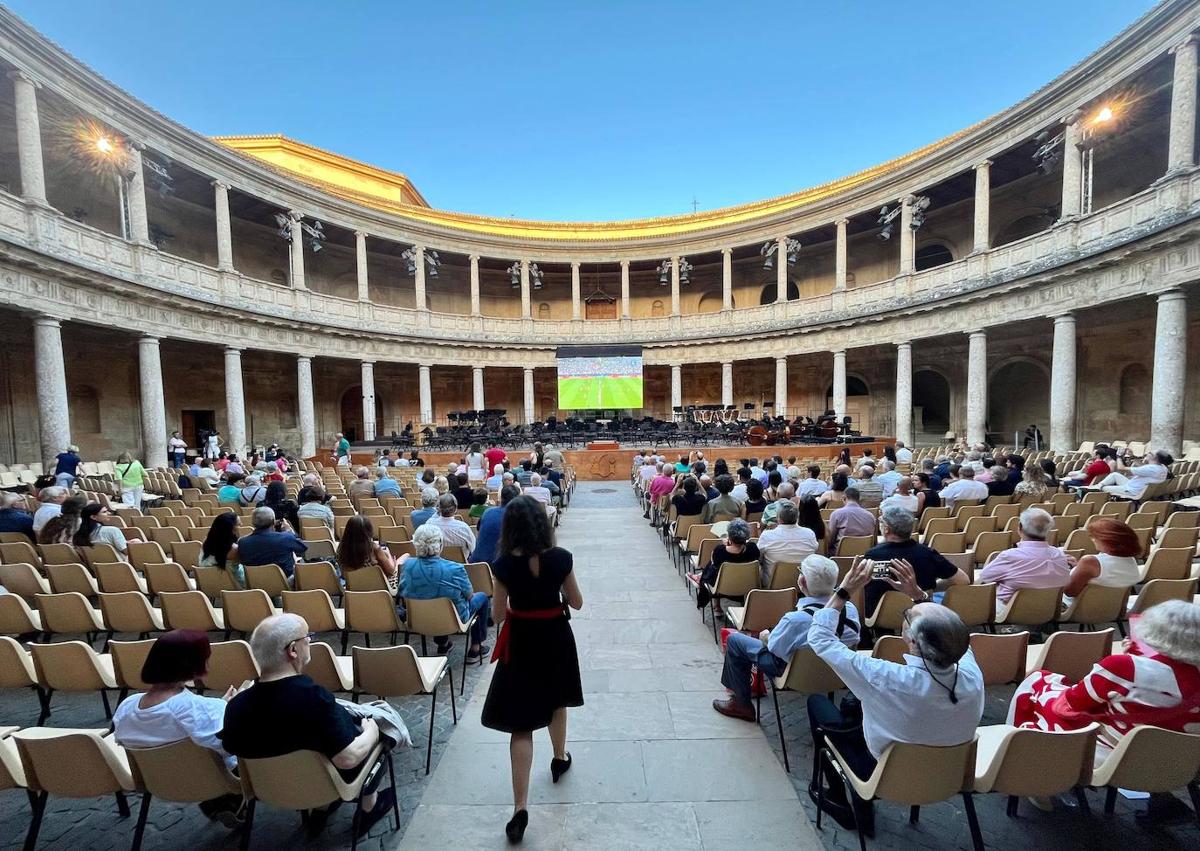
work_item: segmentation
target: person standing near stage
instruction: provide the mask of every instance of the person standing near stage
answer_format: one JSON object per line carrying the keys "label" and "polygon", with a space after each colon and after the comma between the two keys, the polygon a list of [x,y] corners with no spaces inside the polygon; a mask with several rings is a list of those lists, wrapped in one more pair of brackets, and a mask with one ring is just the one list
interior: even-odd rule
{"label": "person standing near stage", "polygon": [[334,452],[335,461],[338,466],[350,466],[350,443],[341,432],[336,434],[337,441]]}
{"label": "person standing near stage", "polygon": [[484,456],[487,460],[487,469],[492,470],[498,465],[504,464],[507,460],[507,454],[503,449],[499,448],[494,441],[489,441],[487,450],[484,451]]}

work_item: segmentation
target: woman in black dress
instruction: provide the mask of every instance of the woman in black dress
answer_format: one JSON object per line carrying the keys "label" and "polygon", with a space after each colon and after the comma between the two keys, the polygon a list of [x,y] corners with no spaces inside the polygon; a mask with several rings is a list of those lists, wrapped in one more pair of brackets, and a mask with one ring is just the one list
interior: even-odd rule
{"label": "woman in black dress", "polygon": [[482,710],[483,726],[511,734],[510,753],[515,814],[505,827],[509,842],[520,843],[528,823],[527,798],[533,751],[532,732],[549,726],[554,755],[550,766],[554,783],[571,767],[571,755],[566,751],[567,707],[583,706],[581,679],[575,643],[569,620],[568,606],[578,611],[584,602],[573,572],[572,556],[566,550],[553,546],[552,532],[544,506],[530,496],[519,496],[510,501],[504,513],[497,559],[492,564],[494,576],[493,619],[500,627],[492,659],[498,663]]}

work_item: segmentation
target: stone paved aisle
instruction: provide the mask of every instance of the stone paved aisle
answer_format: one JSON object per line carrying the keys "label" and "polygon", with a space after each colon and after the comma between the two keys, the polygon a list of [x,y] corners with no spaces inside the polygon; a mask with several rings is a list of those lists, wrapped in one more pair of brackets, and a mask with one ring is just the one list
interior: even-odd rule
{"label": "stone paved aisle", "polygon": [[[536,734],[529,827],[523,848],[711,849],[741,847],[803,849],[821,847],[792,786],[758,726],[716,715],[709,703],[725,693],[719,682],[722,655],[668,560],[655,531],[643,520],[626,483],[579,483],[558,542],[572,552],[586,604],[572,622],[579,648],[586,705],[569,716],[569,748],[575,761],[571,771],[556,786],[550,782],[550,742],[546,733]],[[512,812],[507,736],[483,728],[479,722],[487,684],[481,680],[400,843],[400,848],[508,848],[502,828]]]}

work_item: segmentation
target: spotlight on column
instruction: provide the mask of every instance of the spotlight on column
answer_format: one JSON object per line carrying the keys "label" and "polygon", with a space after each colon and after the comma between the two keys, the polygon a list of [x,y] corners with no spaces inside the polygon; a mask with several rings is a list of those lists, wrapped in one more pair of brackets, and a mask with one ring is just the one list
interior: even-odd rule
{"label": "spotlight on column", "polygon": [[663,260],[657,270],[659,277],[659,282],[660,286],[665,286],[669,283],[671,272],[671,264],[670,260]]}
{"label": "spotlight on column", "polygon": [[878,234],[878,238],[884,241],[888,241],[892,236],[895,224],[895,220],[900,216],[901,211],[900,204],[891,209],[886,205],[880,209],[878,216],[878,222],[882,228]]}
{"label": "spotlight on column", "polygon": [[769,240],[760,247],[760,256],[764,256],[763,269],[768,270],[773,268],[775,257],[778,247],[777,241]]}
{"label": "spotlight on column", "polygon": [[686,257],[682,257],[679,259],[680,281],[681,285],[688,285],[690,282],[690,272],[694,269],[693,265],[688,261]]}
{"label": "spotlight on column", "polygon": [[322,224],[319,220],[315,220],[313,225],[309,225],[301,220],[301,227],[305,234],[309,237],[311,250],[316,254],[321,251],[326,237],[323,228]]}
{"label": "spotlight on column", "polygon": [[278,235],[285,241],[291,243],[292,235],[290,220],[285,214],[279,213],[274,213],[274,219],[278,228]]}
{"label": "spotlight on column", "polygon": [[926,196],[917,196],[912,203],[912,211],[910,221],[910,228],[915,232],[924,224],[926,213],[931,204],[931,199]]}
{"label": "spotlight on column", "polygon": [[531,263],[529,272],[531,281],[532,289],[539,290],[543,287],[543,273],[538,266],[537,263]]}
{"label": "spotlight on column", "polygon": [[424,254],[427,270],[428,277],[438,277],[439,271],[441,264],[440,256],[436,250],[426,250]]}
{"label": "spotlight on column", "polygon": [[1038,145],[1032,156],[1039,170],[1044,174],[1049,174],[1061,160],[1062,154],[1062,144],[1065,138],[1065,131],[1054,135],[1048,130],[1044,130],[1036,136],[1034,140]]}
{"label": "spotlight on column", "polygon": [[521,265],[519,261],[516,261],[506,270],[510,277],[510,284],[513,289],[519,289],[521,281]]}

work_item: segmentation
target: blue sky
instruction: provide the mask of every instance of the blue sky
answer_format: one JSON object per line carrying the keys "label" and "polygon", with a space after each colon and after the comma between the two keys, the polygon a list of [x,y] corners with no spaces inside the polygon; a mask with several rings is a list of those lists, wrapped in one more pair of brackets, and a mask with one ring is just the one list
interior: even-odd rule
{"label": "blue sky", "polygon": [[921,2],[627,2],[333,2],[80,2],[76,0],[8,0],[9,7],[74,55],[153,107],[203,134],[279,133],[408,175],[433,206],[490,215],[565,220],[594,220],[666,215],[733,204],[790,192],[865,168],[933,141],[1017,102],[1098,47],[1154,5],[1150,0],[1011,0],[1005,3]]}

